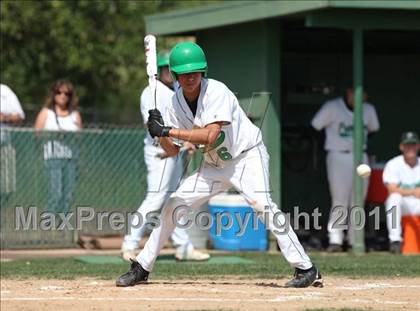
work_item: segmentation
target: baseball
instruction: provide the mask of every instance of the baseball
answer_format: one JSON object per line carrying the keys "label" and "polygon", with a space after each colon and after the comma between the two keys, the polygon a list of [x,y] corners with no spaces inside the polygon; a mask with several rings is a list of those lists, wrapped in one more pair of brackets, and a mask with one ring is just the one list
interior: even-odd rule
{"label": "baseball", "polygon": [[357,167],[357,173],[360,177],[365,178],[369,177],[371,173],[371,169],[369,165],[366,164],[362,164]]}

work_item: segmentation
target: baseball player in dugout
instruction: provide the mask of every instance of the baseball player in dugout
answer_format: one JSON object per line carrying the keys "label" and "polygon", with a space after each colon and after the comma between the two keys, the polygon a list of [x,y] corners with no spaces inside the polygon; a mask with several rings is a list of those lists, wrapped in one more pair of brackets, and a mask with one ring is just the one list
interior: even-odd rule
{"label": "baseball player in dugout", "polygon": [[[401,219],[405,216],[420,216],[420,158],[417,156],[420,149],[420,141],[416,132],[407,132],[402,135],[399,147],[402,154],[388,161],[383,172],[383,181],[387,188],[389,195],[385,203],[386,207],[387,222],[390,244],[390,249],[391,253],[400,253],[402,238]],[[420,231],[420,229],[417,225],[417,235]]]}
{"label": "baseball player in dugout", "polygon": [[[316,114],[313,118],[311,123],[314,128],[319,131],[325,129],[326,138],[324,147],[327,153],[326,160],[327,174],[331,199],[331,207],[328,224],[328,230],[329,244],[328,251],[333,252],[339,252],[343,251],[344,234],[344,228],[347,228],[347,239],[348,251],[352,247],[354,239],[353,233],[353,229],[348,221],[348,217],[342,217],[350,214],[350,208],[354,205],[353,194],[353,176],[355,172],[353,161],[353,118],[354,94],[352,88],[347,88],[343,97],[339,97],[326,102]],[[366,102],[368,94],[364,93],[363,98],[364,151],[363,156],[363,163],[368,164],[368,159],[366,154],[368,134],[379,130],[379,123],[375,108],[372,104]],[[363,186],[364,196],[366,196],[368,184],[368,179],[363,179]]]}
{"label": "baseball player in dugout", "polygon": [[[193,144],[186,145],[183,152],[178,156],[168,157],[165,153],[161,146],[154,144],[154,139],[147,133],[144,142],[144,158],[147,168],[147,195],[137,211],[142,217],[143,223],[139,224],[140,219],[133,217],[132,224],[130,231],[124,238],[123,244],[121,250],[123,259],[128,261],[135,258],[138,252],[139,243],[145,232],[147,221],[147,216],[160,211],[165,202],[176,189],[182,179],[184,157],[187,152],[188,147],[192,149],[195,148]],[[174,93],[173,88],[174,82],[169,71],[169,52],[159,54],[157,58],[158,76],[156,95],[156,104],[158,109],[165,111]],[[199,261],[208,260],[210,256],[195,249],[194,248],[185,229],[176,227],[171,235],[171,239],[176,249],[175,259],[181,261]],[[149,110],[154,109],[154,99],[151,88],[148,85],[142,92],[140,100],[140,108],[144,122],[148,121],[149,115]]]}
{"label": "baseball player in dugout", "polygon": [[305,252],[296,235],[281,213],[277,206],[271,199],[269,181],[269,156],[263,143],[260,129],[250,121],[240,106],[233,92],[221,82],[207,78],[207,61],[202,48],[193,42],[183,42],[177,44],[170,53],[170,71],[178,83],[172,100],[166,111],[161,113],[158,109],[149,110],[148,126],[151,137],[159,137],[161,145],[168,155],[176,156],[180,149],[178,141],[185,141],[201,146],[204,157],[201,167],[192,175],[183,180],[176,192],[169,198],[162,210],[160,226],[154,229],[144,248],[132,262],[130,270],[116,280],[116,286],[132,286],[146,281],[163,246],[176,226],[177,211],[178,207],[196,208],[218,193],[233,187],[242,195],[275,236],[282,253],[291,266],[295,268],[294,278],[286,283],[285,287],[295,287],[322,286],[321,275]]}

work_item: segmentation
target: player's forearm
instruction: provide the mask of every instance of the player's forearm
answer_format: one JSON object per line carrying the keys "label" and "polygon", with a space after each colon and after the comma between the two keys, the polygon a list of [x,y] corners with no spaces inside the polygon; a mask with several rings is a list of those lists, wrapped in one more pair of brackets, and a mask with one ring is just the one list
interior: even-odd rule
{"label": "player's forearm", "polygon": [[13,123],[17,124],[22,122],[23,120],[23,118],[18,114],[14,114],[10,115],[0,114],[0,121],[2,122]]}
{"label": "player's forearm", "polygon": [[402,195],[403,196],[410,196],[415,195],[415,189],[405,189],[401,188],[394,184],[391,184],[387,186],[389,192],[392,193],[398,193]]}
{"label": "player's forearm", "polygon": [[170,138],[166,137],[161,137],[159,140],[161,147],[164,149],[167,156],[170,157],[177,155],[179,151],[179,147],[175,145],[174,144]]}
{"label": "player's forearm", "polygon": [[220,129],[201,128],[199,129],[188,130],[178,129],[171,129],[168,136],[182,140],[187,141],[193,144],[213,144],[216,140],[220,132]]}
{"label": "player's forearm", "polygon": [[414,189],[406,189],[398,188],[396,192],[400,193],[403,196],[410,196],[414,195]]}

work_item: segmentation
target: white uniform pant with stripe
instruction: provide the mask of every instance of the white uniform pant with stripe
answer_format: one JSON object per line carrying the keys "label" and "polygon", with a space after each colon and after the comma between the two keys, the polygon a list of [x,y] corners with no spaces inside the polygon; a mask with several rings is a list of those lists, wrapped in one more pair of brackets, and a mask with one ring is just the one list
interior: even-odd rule
{"label": "white uniform pant with stripe", "polygon": [[403,196],[398,193],[391,193],[388,197],[386,201],[386,209],[387,225],[389,236],[389,242],[402,241],[401,232],[402,234],[401,223],[401,217],[407,215],[420,215],[420,199],[413,196]]}
{"label": "white uniform pant with stripe", "polygon": [[[147,168],[147,183],[148,187],[146,196],[137,211],[142,217],[142,221],[139,225],[139,217],[133,217],[132,224],[130,231],[124,238],[122,249],[126,251],[129,250],[134,250],[138,248],[140,240],[144,234],[146,229],[146,214],[153,212],[158,212],[162,207],[169,197],[178,188],[183,172],[183,159],[182,155],[164,159],[160,159],[156,156],[163,151],[161,148],[150,145],[145,145],[144,150],[144,157]],[[171,236],[172,241],[175,247],[180,248],[181,251],[193,248],[192,244],[185,229],[177,228],[173,232]]]}
{"label": "white uniform pant with stripe", "polygon": [[[353,245],[354,239],[354,233],[352,224],[349,220],[351,212],[351,208],[354,206],[353,179],[355,171],[353,163],[353,153],[351,152],[347,153],[335,151],[329,151],[326,159],[327,169],[327,173],[331,198],[331,207],[328,225],[329,243],[342,245],[344,238],[344,230],[347,230],[348,234],[347,240],[350,245]],[[366,197],[368,185],[368,179],[363,179],[363,189],[364,193],[362,197]],[[362,161],[367,164],[368,162],[366,153],[365,155],[364,153]]]}
{"label": "white uniform pant with stripe", "polygon": [[308,269],[312,267],[312,263],[301,245],[289,222],[285,223],[280,211],[271,199],[269,181],[269,169],[268,164],[269,158],[265,147],[262,143],[225,164],[225,168],[215,168],[204,162],[199,171],[185,179],[179,188],[171,197],[163,209],[161,216],[161,225],[154,230],[144,248],[136,258],[144,269],[150,272],[161,249],[176,226],[173,217],[174,211],[177,207],[184,206],[192,208],[197,208],[213,196],[231,187],[235,187],[259,215],[262,220],[266,223],[266,227],[271,230],[276,237],[282,253],[292,266],[302,269]]}

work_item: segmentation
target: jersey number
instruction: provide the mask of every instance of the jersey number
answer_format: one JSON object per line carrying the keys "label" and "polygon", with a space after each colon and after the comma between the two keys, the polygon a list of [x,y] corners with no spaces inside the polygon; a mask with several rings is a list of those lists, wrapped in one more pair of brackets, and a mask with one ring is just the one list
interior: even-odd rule
{"label": "jersey number", "polygon": [[[221,159],[225,161],[233,159],[232,158],[232,156],[228,151],[226,147],[221,147],[216,151],[218,155],[220,158]],[[211,146],[211,150],[215,149],[223,143],[225,139],[225,135],[224,131],[221,131],[215,143]]]}
{"label": "jersey number", "polygon": [[232,155],[228,152],[226,147],[221,147],[221,148],[217,150],[217,153],[220,158],[225,161],[230,160],[232,159]]}

